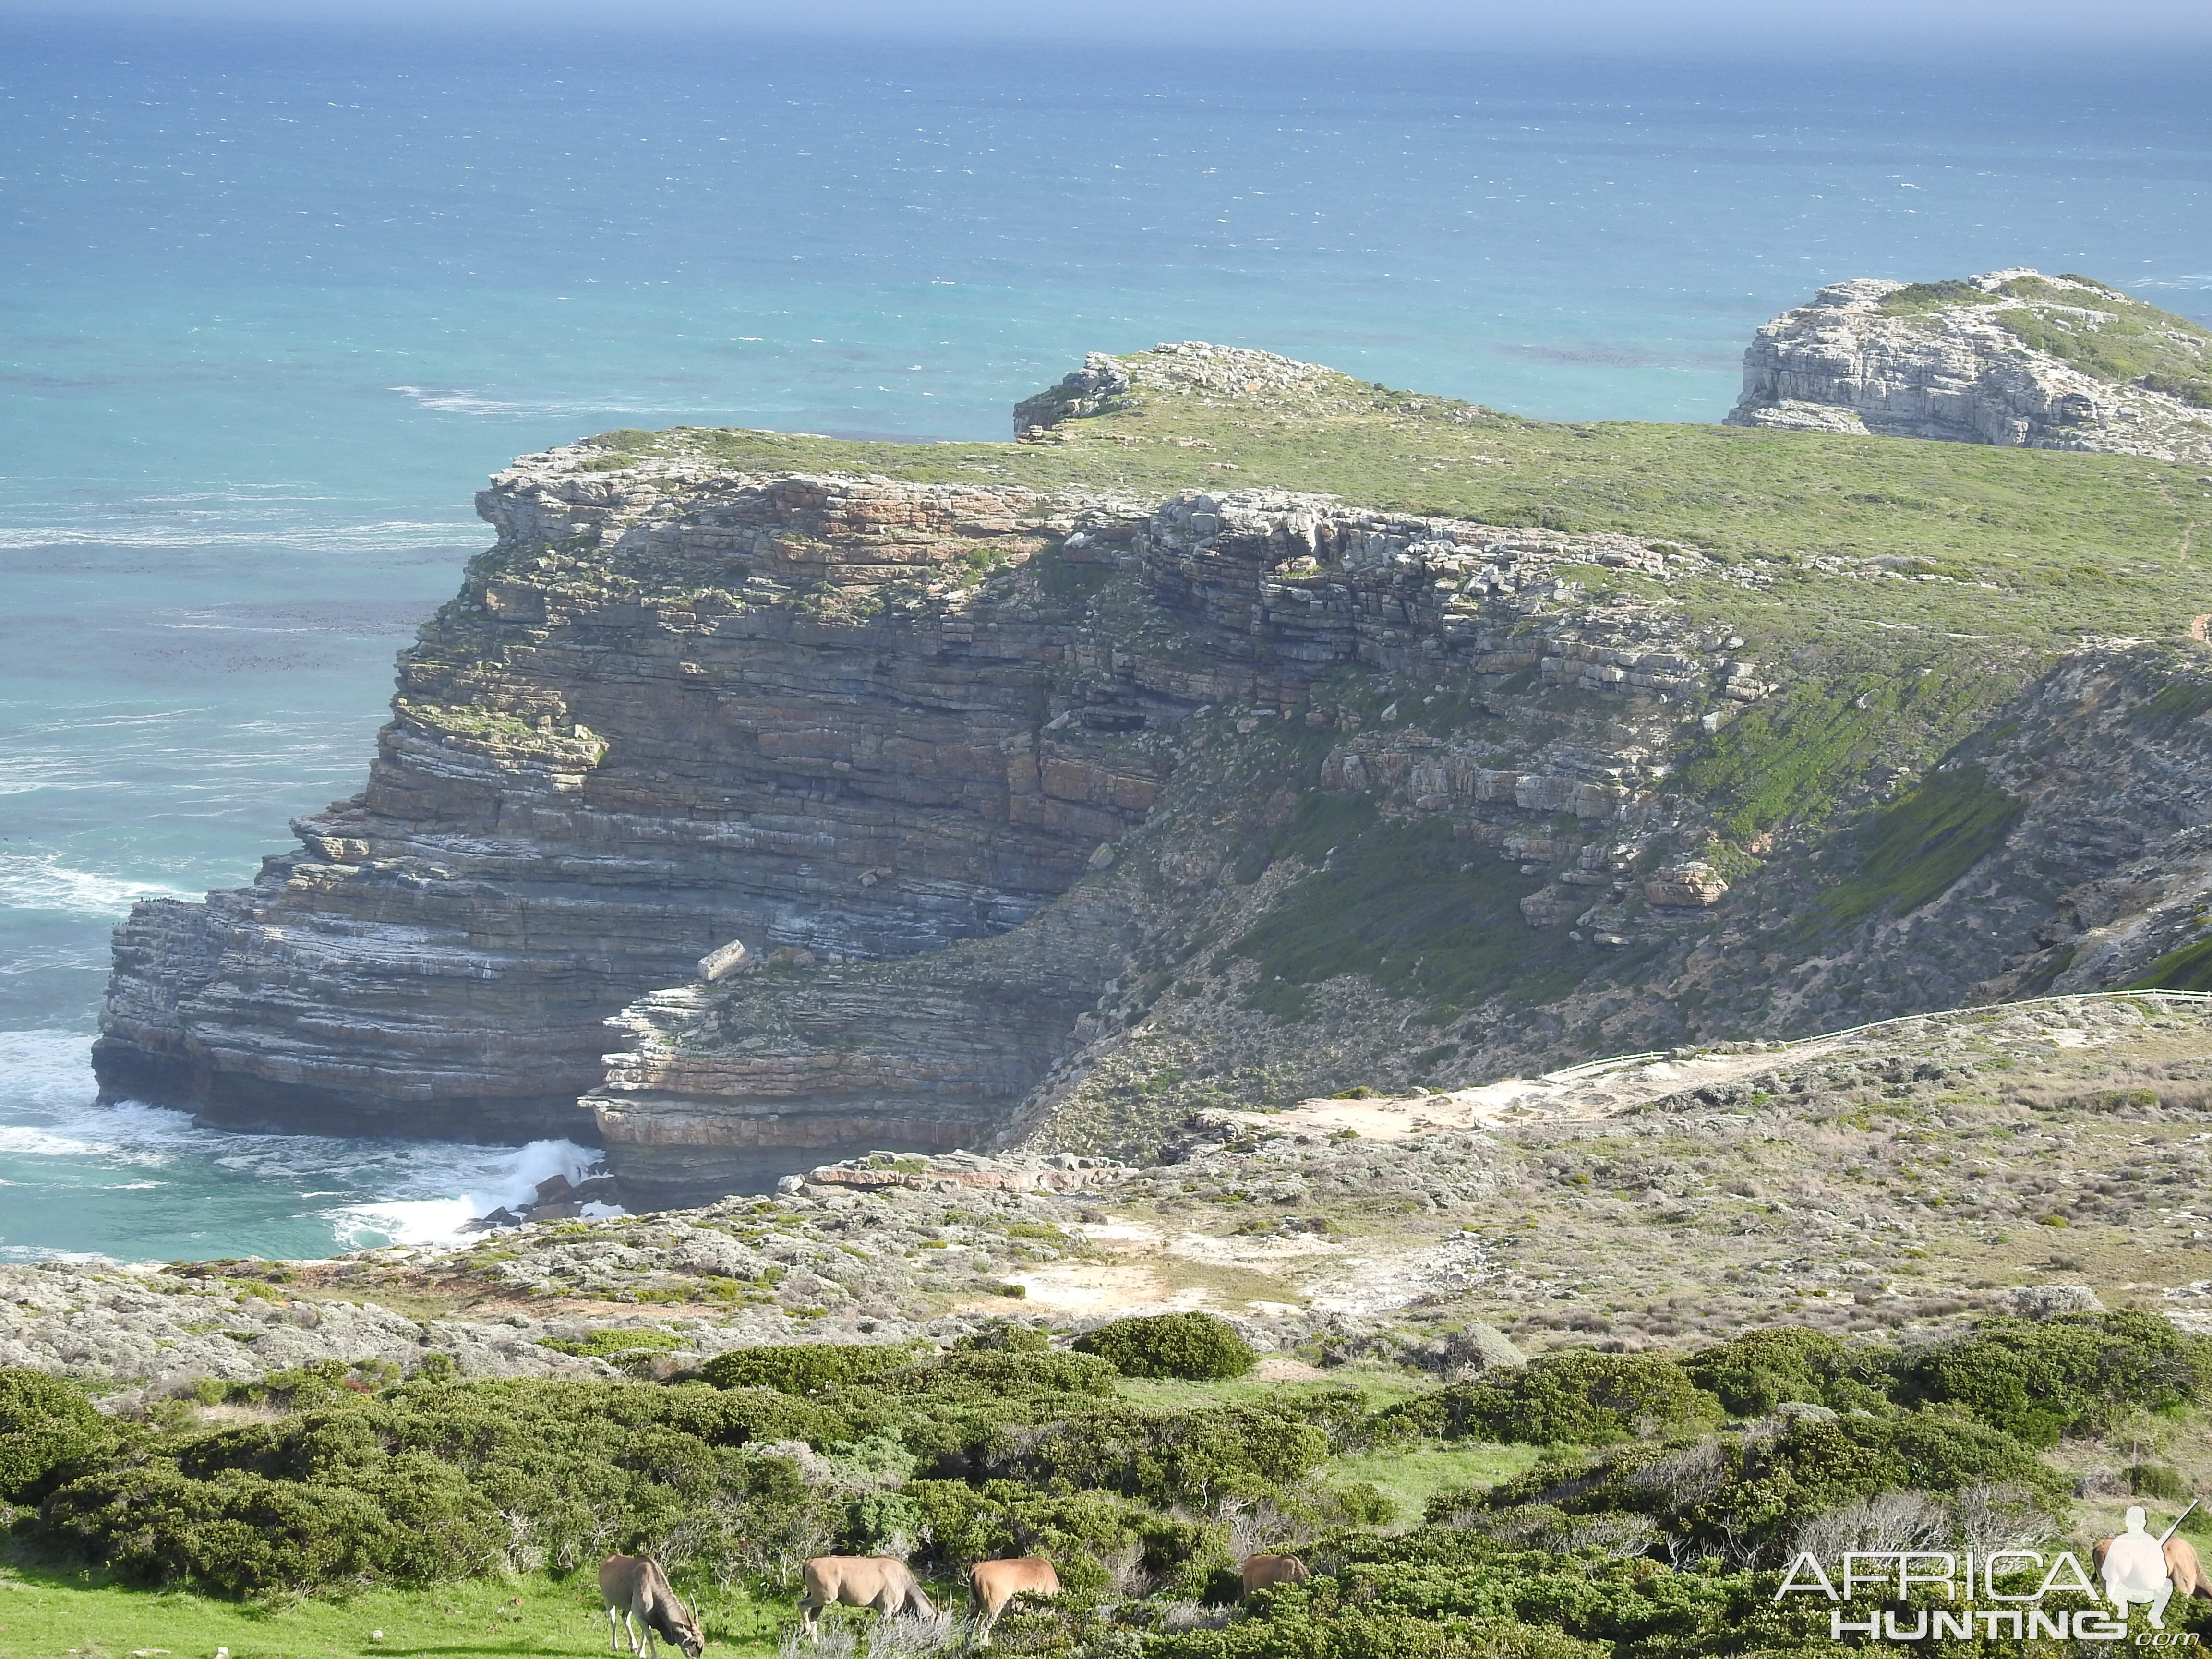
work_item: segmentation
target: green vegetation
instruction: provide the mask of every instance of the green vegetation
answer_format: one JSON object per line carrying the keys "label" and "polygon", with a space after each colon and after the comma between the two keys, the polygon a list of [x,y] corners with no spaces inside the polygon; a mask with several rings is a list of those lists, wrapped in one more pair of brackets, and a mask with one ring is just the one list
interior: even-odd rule
{"label": "green vegetation", "polygon": [[681,1346],[682,1339],[677,1333],[657,1329],[603,1328],[592,1330],[581,1339],[540,1339],[540,1346],[576,1357],[610,1358],[619,1354],[671,1350]]}
{"label": "green vegetation", "polygon": [[[173,1589],[155,1594],[122,1585],[99,1571],[53,1571],[26,1565],[0,1571],[0,1651],[12,1659],[52,1659],[167,1650],[182,1659],[204,1659],[226,1647],[233,1659],[361,1659],[377,1654],[462,1659],[529,1659],[606,1652],[608,1633],[595,1583],[588,1573],[556,1579],[540,1574],[447,1583],[420,1590],[376,1587],[349,1590],[345,1595],[246,1602]],[[712,1653],[734,1659],[764,1659],[775,1651],[777,1629],[789,1621],[789,1595],[776,1592],[757,1598],[743,1586],[719,1586],[688,1579],[679,1589],[701,1604]]]}
{"label": "green vegetation", "polygon": [[[1011,1615],[1003,1638],[1013,1653],[1164,1659],[1455,1659],[1501,1653],[1669,1659],[1763,1652],[1806,1634],[1799,1604],[1773,1605],[1774,1574],[1808,1526],[1850,1527],[1854,1504],[1907,1492],[1930,1539],[1967,1527],[2030,1537],[2063,1511],[2066,1480],[2038,1447],[2150,1413],[2191,1414],[2212,1389],[2212,1344],[2142,1314],[1989,1321],[1943,1343],[1905,1349],[1790,1329],[1763,1330],[1678,1358],[1567,1349],[1449,1387],[1393,1381],[1378,1405],[1353,1386],[1181,1382],[1190,1404],[1124,1401],[1103,1358],[1024,1346],[975,1346],[808,1395],[679,1382],[398,1382],[258,1424],[208,1429],[179,1417],[134,1426],[15,1520],[12,1576],[0,1574],[0,1627],[29,1611],[36,1630],[252,1655],[365,1651],[380,1626],[392,1651],[533,1652],[579,1636],[592,1561],[611,1548],[650,1548],[706,1603],[710,1636],[745,1650],[771,1632],[800,1558],[836,1549],[904,1555],[940,1586],[985,1556],[1035,1550],[1054,1559],[1070,1594],[1050,1610]],[[1312,1584],[1279,1590],[1210,1629],[1168,1615],[1217,1587],[1235,1557],[1232,1525],[1322,1565]],[[1,1375],[23,1428],[70,1430],[82,1401]],[[2154,1498],[2179,1490],[2175,1469],[2140,1458],[2128,1481]],[[768,1352],[795,1382],[823,1373],[790,1349]],[[1156,1329],[1128,1352],[1183,1353]],[[167,1587],[162,1598],[124,1594],[124,1583]]]}
{"label": "green vegetation", "polygon": [[1990,783],[1982,768],[1969,763],[1942,771],[1896,803],[1872,816],[1862,836],[1863,862],[1854,876],[1822,897],[1822,906],[1836,921],[1849,925],[1881,911],[1901,916],[1942,895],[1984,855],[2001,845],[2025,810],[2024,804]]}
{"label": "green vegetation", "polygon": [[1890,315],[1913,315],[1944,309],[1960,304],[1997,304],[1996,296],[1971,283],[1954,278],[1932,282],[1911,283],[1882,296],[1877,307]]}
{"label": "green vegetation", "polygon": [[1379,820],[1364,798],[1315,797],[1301,806],[1285,849],[1314,860],[1334,850],[1325,868],[1298,881],[1234,946],[1235,954],[1255,960],[1260,973],[1248,997],[1252,1005],[1286,1018],[1297,1018],[1305,1010],[1305,987],[1345,974],[1364,974],[1390,994],[1462,1005],[1501,993],[1519,1005],[1541,1002],[1571,988],[1587,972],[1587,963],[1559,931],[1530,936],[1517,902],[1542,884],[1455,839],[1441,816],[1395,823]]}
{"label": "green vegetation", "polygon": [[1253,1351],[1231,1327],[1208,1315],[1193,1313],[1133,1317],[1114,1321],[1079,1338],[1073,1346],[1078,1352],[1102,1358],[1125,1376],[1215,1381],[1240,1376],[1251,1370],[1256,1362]]}
{"label": "green vegetation", "polygon": [[23,1501],[40,1497],[71,1468],[103,1451],[112,1437],[112,1425],[95,1410],[81,1389],[68,1382],[25,1370],[0,1370],[0,1499]]}
{"label": "green vegetation", "polygon": [[[1712,580],[1679,585],[1693,617],[1720,614],[1747,633],[1896,647],[1900,630],[1937,649],[1951,630],[1981,636],[1977,666],[2002,673],[2014,650],[2072,643],[2086,610],[2109,630],[2159,637],[2181,633],[2196,593],[2186,546],[2212,523],[2189,468],[2126,457],[1689,425],[1533,422],[1443,398],[1373,390],[1347,380],[1305,402],[1269,392],[1189,393],[1140,386],[1124,408],[1062,424],[1052,443],[857,442],[733,428],[612,433],[592,441],[611,453],[696,458],[742,468],[872,472],[902,479],[1146,492],[1235,488],[1248,483],[1337,494],[1350,501],[1496,522],[1613,531],[1703,550],[1737,566],[1765,558],[1777,581],[1768,589]],[[1808,561],[1892,559],[1899,568],[1957,579],[1948,582],[1817,580]],[[1071,592],[1100,582],[1097,566],[1065,570]]]}
{"label": "green vegetation", "polygon": [[2205,938],[2166,953],[2154,961],[2145,975],[2125,988],[2195,991],[2212,991],[2212,938]]}
{"label": "green vegetation", "polygon": [[2033,304],[1996,313],[1996,320],[2030,347],[2056,357],[2084,372],[2111,381],[2142,383],[2201,407],[2212,408],[2212,331],[2099,284],[2093,294],[2059,287],[2036,278],[2016,278],[2004,285],[2003,294]]}
{"label": "green vegetation", "polygon": [[866,1380],[896,1370],[911,1362],[911,1351],[896,1346],[874,1347],[833,1344],[802,1344],[736,1350],[711,1360],[701,1371],[702,1379],[722,1389],[768,1388],[790,1394],[805,1395]]}

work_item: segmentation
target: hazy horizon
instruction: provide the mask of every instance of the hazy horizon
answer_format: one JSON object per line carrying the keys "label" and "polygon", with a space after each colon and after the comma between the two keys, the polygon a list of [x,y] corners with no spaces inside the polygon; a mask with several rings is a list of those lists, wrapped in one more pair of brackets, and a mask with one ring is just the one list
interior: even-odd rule
{"label": "hazy horizon", "polygon": [[1956,56],[1962,49],[2000,58],[2025,52],[2212,46],[2212,8],[2177,0],[2126,0],[2088,14],[2069,0],[1873,0],[1841,20],[1831,8],[1759,0],[1569,0],[1538,13],[1497,0],[1471,5],[1441,0],[1375,0],[1355,12],[1328,0],[1133,0],[1109,14],[1047,10],[998,0],[627,0],[617,24],[596,0],[330,0],[307,13],[289,0],[0,0],[0,23],[252,25],[294,29],[332,28],[382,35],[525,27],[570,33],[634,33],[642,30],[958,41],[1042,42],[1473,52],[1534,50],[1735,58],[1815,50],[1823,60],[1860,62],[1898,54]]}

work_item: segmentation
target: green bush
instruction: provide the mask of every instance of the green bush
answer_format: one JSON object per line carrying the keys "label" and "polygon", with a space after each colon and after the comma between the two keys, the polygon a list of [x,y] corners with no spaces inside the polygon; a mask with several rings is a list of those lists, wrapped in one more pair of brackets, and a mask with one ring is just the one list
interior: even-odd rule
{"label": "green bush", "polygon": [[831,1344],[796,1344],[735,1350],[710,1359],[697,1373],[701,1379],[719,1388],[767,1388],[793,1395],[805,1395],[872,1379],[910,1364],[913,1355],[905,1346]]}
{"label": "green bush", "polygon": [[1747,1417],[1764,1414],[1784,1401],[1826,1402],[1827,1383],[1845,1352],[1845,1343],[1832,1335],[1800,1328],[1776,1328],[1749,1332],[1727,1341],[1698,1350],[1682,1362],[1682,1369],[1693,1384],[1717,1396],[1730,1414]]}
{"label": "green bush", "polygon": [[1274,1499],[1318,1467],[1328,1455],[1328,1437],[1316,1425],[1266,1405],[1232,1405],[1185,1411],[1152,1412],[1129,1406],[1085,1411],[1010,1437],[977,1463],[984,1474],[1035,1480],[1064,1480],[1076,1486],[1113,1492],[1164,1508],[1182,1505],[1209,1509],[1231,1498]]}
{"label": "green bush", "polygon": [[1117,1374],[1115,1365],[1089,1354],[1027,1350],[981,1350],[951,1352],[878,1378],[876,1385],[895,1393],[951,1398],[994,1399],[1033,1395],[1114,1395]]}
{"label": "green bush", "polygon": [[2191,1494],[2190,1485],[2179,1471],[2169,1466],[2148,1463],[2137,1463],[2128,1467],[2124,1473],[2131,1495],[2154,1498],[2174,1503],[2185,1502]]}
{"label": "green bush", "polygon": [[414,1582],[542,1565],[573,1570],[617,1547],[650,1547],[669,1559],[723,1572],[772,1567],[824,1543],[836,1528],[836,1501],[811,1489],[788,1459],[753,1455],[744,1443],[763,1431],[787,1439],[800,1426],[824,1435],[836,1420],[811,1403],[769,1391],[534,1380],[400,1385],[374,1399],[356,1395],[283,1419],[179,1437],[140,1464],[80,1477],[54,1492],[40,1522],[49,1541],[143,1583],[186,1582],[240,1595],[350,1582]]}
{"label": "green bush", "polygon": [[75,1384],[27,1369],[0,1368],[0,1499],[32,1500],[74,1465],[98,1455],[113,1439],[113,1429]]}
{"label": "green bush", "polygon": [[1905,1398],[1963,1406],[1986,1421],[2033,1445],[2051,1446],[2065,1432],[2094,1432],[2129,1409],[2166,1410],[2203,1400],[2212,1377],[2212,1340],[2183,1335],[2161,1317],[2126,1311],[2061,1316],[2045,1320],[1992,1319],[1978,1325],[1969,1337],[1920,1358],[1903,1376]]}
{"label": "green bush", "polygon": [[1876,1416],[1790,1419],[1777,1431],[1621,1445],[1592,1458],[1557,1455],[1483,1494],[1454,1493],[1430,1508],[1431,1521],[1484,1511],[1483,1526],[1497,1531],[1499,1516],[1649,1516],[1678,1559],[1709,1553],[1737,1559],[1773,1559],[1806,1520],[1857,1499],[1898,1490],[1948,1494],[1969,1486],[2003,1486],[2025,1507],[2054,1516],[2062,1506],[2063,1484],[2031,1446],[1950,1407]]}
{"label": "green bush", "polygon": [[64,1486],[48,1502],[42,1520],[47,1534],[136,1583],[187,1583],[222,1593],[246,1596],[376,1579],[405,1583],[497,1571],[506,1565],[507,1525],[459,1472],[416,1453],[356,1481],[289,1481],[229,1468],[208,1480],[155,1465],[89,1476]]}
{"label": "green bush", "polygon": [[1005,1351],[1037,1353],[1051,1348],[1051,1333],[1047,1329],[1007,1319],[958,1338],[953,1346],[957,1352]]}
{"label": "green bush", "polygon": [[1655,1356],[1575,1350],[1540,1356],[1523,1366],[1502,1370],[1468,1383],[1450,1385],[1417,1407],[1444,1437],[1476,1437],[1520,1443],[1601,1445],[1628,1437],[1641,1420],[1665,1425],[1694,1420],[1708,1414],[1711,1403],[1679,1365]]}
{"label": "green bush", "polygon": [[1131,1317],[1112,1322],[1078,1338],[1073,1345],[1078,1352],[1103,1358],[1125,1376],[1205,1381],[1226,1379],[1246,1374],[1256,1364],[1256,1356],[1233,1328],[1209,1315],[1192,1313]]}

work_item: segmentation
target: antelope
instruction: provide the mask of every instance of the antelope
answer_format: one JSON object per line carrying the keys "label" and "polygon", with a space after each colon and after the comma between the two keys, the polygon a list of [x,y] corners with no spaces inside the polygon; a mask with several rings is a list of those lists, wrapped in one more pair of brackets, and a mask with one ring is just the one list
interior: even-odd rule
{"label": "antelope", "polygon": [[818,1615],[829,1604],[872,1607],[885,1618],[909,1611],[925,1618],[934,1617],[935,1609],[905,1563],[889,1557],[830,1557],[810,1559],[803,1568],[804,1593],[800,1604],[801,1622],[806,1636],[819,1643]]}
{"label": "antelope", "polygon": [[969,1574],[972,1607],[981,1615],[974,1639],[975,1646],[988,1646],[994,1626],[1015,1595],[1025,1593],[1042,1598],[1056,1595],[1061,1588],[1052,1562],[1040,1556],[1009,1559],[994,1559],[977,1563]]}
{"label": "antelope", "polygon": [[1249,1555],[1242,1564],[1241,1571],[1243,1595],[1249,1596],[1260,1589],[1283,1584],[1304,1583],[1311,1577],[1310,1571],[1300,1559],[1293,1555],[1263,1553]]}
{"label": "antelope", "polygon": [[[2212,1581],[2209,1583],[2192,1545],[2185,1538],[2172,1535],[2164,1540],[2161,1550],[2173,1592],[2182,1596],[2212,1601]],[[2100,1572],[2114,1540],[2107,1538],[2096,1540],[2092,1547],[2093,1564]]]}
{"label": "antelope", "polygon": [[[656,1633],[678,1648],[687,1659],[699,1659],[705,1644],[696,1609],[687,1609],[675,1594],[661,1566],[650,1557],[617,1555],[605,1559],[599,1568],[599,1582],[610,1627],[611,1651],[620,1653],[617,1628],[629,1633],[633,1656],[657,1653],[653,1640]],[[641,1638],[632,1620],[643,1626]]]}

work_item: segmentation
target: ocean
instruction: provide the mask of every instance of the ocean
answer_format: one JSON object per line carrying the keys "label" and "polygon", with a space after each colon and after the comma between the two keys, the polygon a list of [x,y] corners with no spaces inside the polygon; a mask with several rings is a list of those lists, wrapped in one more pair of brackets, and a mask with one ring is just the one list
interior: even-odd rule
{"label": "ocean", "polygon": [[410,35],[0,21],[0,1258],[313,1255],[383,1241],[428,1242],[590,1154],[561,1141],[520,1149],[216,1134],[151,1107],[94,1108],[88,1060],[112,927],[135,896],[239,884],[287,841],[285,820],[359,787],[398,648],[488,538],[469,498],[508,456],[615,426],[735,424],[913,439],[1008,435],[1010,404],[1097,350],[1189,337],[1249,344],[1538,416],[1710,421],[1729,406],[1751,330],[1826,281],[1863,274],[1924,279],[2017,264],[2085,272],[2212,322],[2212,55],[1863,63],[1785,56],[1738,61],[904,45],[670,33]]}

